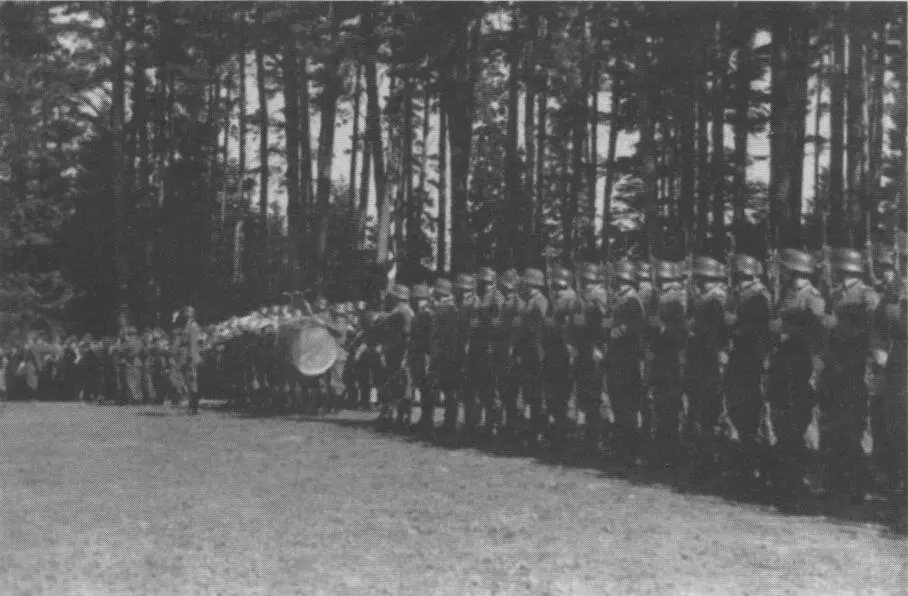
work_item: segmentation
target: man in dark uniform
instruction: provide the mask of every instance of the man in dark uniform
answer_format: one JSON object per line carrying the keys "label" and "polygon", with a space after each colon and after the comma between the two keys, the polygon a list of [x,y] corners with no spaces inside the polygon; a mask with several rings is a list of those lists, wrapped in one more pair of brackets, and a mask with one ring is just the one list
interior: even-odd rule
{"label": "man in dark uniform", "polygon": [[658,305],[649,320],[650,333],[653,339],[652,344],[651,381],[655,419],[655,456],[658,464],[675,466],[680,463],[681,443],[679,433],[683,408],[683,361],[686,356],[687,334],[685,323],[687,312],[687,293],[683,283],[683,262],[660,261],[657,266],[656,277],[659,284]]}
{"label": "man in dark uniform", "polygon": [[577,351],[572,331],[574,316],[581,313],[581,303],[573,288],[573,273],[565,267],[557,267],[553,273],[554,296],[552,298],[552,316],[547,322],[545,370],[544,374],[547,412],[554,418],[555,424],[553,439],[556,446],[563,447],[568,433],[568,410],[573,388],[573,380],[572,373]]}
{"label": "man in dark uniform", "polygon": [[615,296],[610,316],[605,323],[608,334],[608,346],[605,363],[608,393],[615,419],[615,429],[616,447],[632,457],[638,456],[640,447],[637,429],[637,415],[641,407],[643,396],[641,373],[641,364],[643,356],[644,308],[636,290],[638,275],[633,263],[625,259],[617,263],[614,270]]}
{"label": "man in dark uniform", "polygon": [[430,300],[431,296],[429,287],[424,284],[416,284],[410,289],[411,305],[414,315],[410,336],[410,344],[408,350],[408,361],[411,384],[411,403],[415,401],[415,396],[418,391],[421,410],[419,426],[423,434],[430,433],[434,426],[434,400],[429,396],[431,389],[428,382],[429,359],[431,350],[432,320],[432,312],[430,308]]}
{"label": "man in dark uniform", "polygon": [[601,398],[603,389],[605,356],[607,349],[606,343],[605,326],[608,315],[608,299],[604,276],[599,266],[588,263],[581,272],[583,290],[580,312],[575,312],[571,324],[576,347],[575,368],[578,407],[583,410],[585,417],[585,452],[590,455],[598,454],[601,429]]}
{"label": "man in dark uniform", "polygon": [[521,373],[521,389],[525,406],[530,406],[531,426],[527,438],[531,446],[536,445],[540,433],[544,433],[548,425],[547,415],[542,411],[543,391],[543,377],[542,372],[545,361],[545,345],[547,321],[550,310],[549,301],[542,292],[546,282],[541,270],[531,268],[525,271],[523,277],[524,299],[524,309],[520,316],[521,325],[520,332],[516,346],[516,352]]}
{"label": "man in dark uniform", "polygon": [[408,380],[405,360],[414,314],[409,305],[410,296],[408,287],[401,285],[395,285],[387,298],[392,306],[390,312],[382,318],[380,324],[378,350],[383,363],[381,378],[376,381],[379,387],[380,419],[391,419],[393,406],[396,410],[398,423],[403,423],[409,420],[409,403],[405,403]]}
{"label": "man in dark uniform", "polygon": [[496,430],[501,428],[501,411],[498,400],[499,379],[497,375],[500,369],[496,360],[498,353],[494,342],[500,328],[503,303],[503,298],[496,285],[497,275],[491,267],[482,267],[477,274],[477,292],[479,301],[476,326],[472,332],[470,361],[477,394],[479,410],[476,417],[477,422],[480,414],[484,414],[485,421],[483,431],[486,438],[491,438]]}
{"label": "man in dark uniform", "polygon": [[191,306],[186,306],[183,310],[182,317],[178,320],[179,324],[175,334],[174,351],[176,362],[182,377],[184,395],[188,401],[188,413],[194,415],[198,413],[199,399],[199,394],[197,378],[197,368],[200,361],[200,330],[195,320],[195,309]]}
{"label": "man in dark uniform", "polygon": [[504,272],[499,279],[499,286],[501,298],[501,308],[499,320],[494,328],[494,369],[500,398],[503,404],[504,416],[503,432],[513,437],[520,431],[520,424],[523,418],[522,413],[518,411],[519,376],[514,359],[515,341],[520,330],[522,312],[525,306],[518,292],[519,274],[513,269]]}
{"label": "man in dark uniform", "polygon": [[[460,367],[462,363],[458,353],[460,342],[458,335],[459,327],[459,315],[457,305],[453,296],[452,285],[448,279],[437,279],[433,289],[433,328],[430,360],[431,364],[430,375],[436,389],[444,394],[444,416],[443,427],[445,434],[452,438],[456,436],[459,412],[457,394],[463,381]],[[434,407],[434,392],[433,402],[425,407]],[[429,430],[426,426],[423,430]]]}
{"label": "man in dark uniform", "polygon": [[119,368],[121,392],[118,404],[133,404],[141,402],[142,398],[141,382],[142,378],[141,363],[141,356],[143,347],[137,335],[135,327],[128,326],[121,329],[121,334],[117,349],[118,362]]}
{"label": "man in dark uniform", "polygon": [[457,356],[460,360],[464,380],[459,393],[459,400],[464,406],[464,435],[471,436],[477,431],[481,414],[478,399],[481,381],[477,379],[484,365],[483,357],[487,358],[487,354],[482,354],[477,337],[479,325],[479,299],[475,292],[475,277],[471,274],[459,274],[455,281],[455,296],[458,308],[458,341]]}
{"label": "man in dark uniform", "polygon": [[856,250],[845,248],[834,251],[832,265],[838,283],[834,286],[831,296],[832,313],[823,319],[828,335],[820,403],[826,428],[822,442],[825,450],[827,494],[860,503],[867,487],[867,467],[862,446],[862,439],[867,412],[868,398],[865,376],[875,312],[880,302],[876,292],[862,281],[864,262],[862,254]]}
{"label": "man in dark uniform", "polygon": [[771,410],[772,427],[778,440],[767,470],[774,485],[776,504],[785,511],[797,510],[803,490],[803,477],[806,452],[803,436],[810,422],[815,399],[814,392],[823,369],[823,357],[824,331],[822,325],[825,309],[825,301],[809,279],[815,272],[815,260],[808,254],[795,249],[784,249],[780,255],[784,288],[776,319],[770,321],[770,331],[778,340],[778,347],[774,355],[767,395]]}
{"label": "man in dark uniform", "polygon": [[726,322],[730,328],[733,340],[733,348],[730,354],[726,378],[727,419],[733,434],[732,439],[737,456],[734,460],[734,469],[738,471],[743,482],[742,488],[752,489],[756,476],[760,448],[767,447],[760,436],[761,422],[761,413],[765,410],[761,379],[768,369],[769,361],[769,326],[772,298],[760,279],[760,262],[750,255],[740,254],[734,258],[733,276],[736,286],[726,309]]}
{"label": "man in dark uniform", "polygon": [[898,280],[898,294],[885,293],[877,312],[873,356],[874,364],[884,370],[884,381],[880,397],[883,422],[879,434],[874,434],[874,449],[876,452],[879,435],[880,450],[887,476],[888,502],[897,530],[904,532],[908,529],[908,517],[905,512],[908,501],[908,484],[906,480],[906,468],[908,464],[908,280],[904,276],[906,269],[904,262],[902,266],[903,277]]}
{"label": "man in dark uniform", "polygon": [[689,333],[684,387],[688,398],[690,425],[688,430],[693,440],[694,453],[692,479],[695,484],[706,481],[719,471],[714,464],[718,456],[717,432],[723,410],[722,397],[724,378],[724,370],[728,363],[728,354],[730,337],[725,319],[725,312],[728,299],[723,283],[727,275],[722,263],[709,257],[701,256],[694,259],[692,272],[696,285],[688,316],[688,327]]}

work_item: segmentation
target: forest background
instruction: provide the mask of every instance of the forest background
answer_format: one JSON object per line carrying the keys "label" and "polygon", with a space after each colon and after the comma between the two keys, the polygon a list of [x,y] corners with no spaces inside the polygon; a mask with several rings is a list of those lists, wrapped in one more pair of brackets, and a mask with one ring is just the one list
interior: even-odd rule
{"label": "forest background", "polygon": [[904,232],[906,215],[906,7],[904,3],[356,3],[178,3],[2,2],[0,17],[0,333],[63,322],[69,330],[106,332],[124,320],[141,326],[161,323],[172,309],[192,302],[209,321],[272,300],[282,292],[308,288],[340,301],[371,293],[393,254],[399,280],[410,283],[487,264],[498,267],[538,265],[552,252],[563,262],[604,261],[626,254],[679,260],[697,251],[721,257],[731,250],[762,256],[777,247],[851,246],[878,250]]}

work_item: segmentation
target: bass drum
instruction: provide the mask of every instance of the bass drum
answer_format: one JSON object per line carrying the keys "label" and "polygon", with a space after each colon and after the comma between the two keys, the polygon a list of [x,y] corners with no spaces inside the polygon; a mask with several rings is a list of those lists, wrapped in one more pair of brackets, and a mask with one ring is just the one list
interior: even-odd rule
{"label": "bass drum", "polygon": [[338,347],[335,340],[324,326],[310,320],[280,326],[279,332],[283,350],[295,368],[304,376],[313,377],[322,375],[334,365],[338,356]]}

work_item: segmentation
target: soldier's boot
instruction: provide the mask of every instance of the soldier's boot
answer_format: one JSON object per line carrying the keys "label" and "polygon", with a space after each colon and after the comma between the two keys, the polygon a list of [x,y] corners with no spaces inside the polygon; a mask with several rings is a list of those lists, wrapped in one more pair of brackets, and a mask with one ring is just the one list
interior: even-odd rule
{"label": "soldier's boot", "polygon": [[436,404],[434,392],[427,384],[422,384],[419,390],[420,394],[420,418],[417,427],[419,434],[428,437],[434,433],[434,420]]}
{"label": "soldier's boot", "polygon": [[445,435],[452,438],[456,435],[458,423],[459,411],[459,402],[457,398],[457,391],[449,390],[444,393],[444,416],[442,426],[442,430]]}

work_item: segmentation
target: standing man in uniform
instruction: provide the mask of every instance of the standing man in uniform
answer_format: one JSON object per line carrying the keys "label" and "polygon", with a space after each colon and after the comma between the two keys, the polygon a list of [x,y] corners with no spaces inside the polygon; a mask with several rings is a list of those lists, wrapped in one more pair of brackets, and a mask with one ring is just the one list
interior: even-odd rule
{"label": "standing man in uniform", "polygon": [[733,460],[733,468],[740,474],[743,489],[753,488],[759,461],[759,450],[764,447],[760,436],[761,414],[765,410],[761,379],[769,367],[769,325],[772,299],[769,292],[760,279],[760,262],[750,255],[740,254],[734,258],[733,278],[736,285],[726,310],[726,321],[733,337],[733,347],[730,354],[726,380],[727,418],[738,439],[731,447],[738,455]]}
{"label": "standing man in uniform", "polygon": [[496,285],[497,274],[491,267],[482,267],[477,274],[477,291],[479,302],[477,316],[477,326],[474,330],[470,348],[475,353],[470,360],[476,371],[475,385],[477,389],[479,412],[484,418],[483,434],[486,439],[491,439],[496,431],[501,429],[502,416],[498,391],[500,387],[498,376],[501,367],[496,360],[499,355],[496,345],[496,340],[502,321],[503,298]]}
{"label": "standing man in uniform", "polygon": [[598,455],[601,429],[601,399],[603,388],[605,355],[607,351],[605,328],[608,315],[608,298],[604,283],[604,276],[600,267],[594,264],[588,264],[581,272],[583,287],[580,311],[574,313],[571,323],[576,349],[575,368],[578,408],[583,410],[585,417],[584,445],[586,454],[591,455]]}
{"label": "standing man in uniform", "polygon": [[431,348],[432,322],[432,312],[430,306],[430,288],[424,284],[416,284],[410,289],[411,307],[414,312],[410,336],[410,344],[408,348],[408,362],[410,374],[410,402],[414,404],[418,392],[421,411],[418,429],[424,430],[430,425],[434,428],[434,401],[429,397],[430,389],[428,381],[429,360]]}
{"label": "standing man in uniform", "polygon": [[383,369],[379,385],[380,419],[390,419],[392,414],[391,407],[396,408],[397,422],[402,423],[409,421],[409,403],[405,400],[408,383],[408,377],[406,367],[406,354],[410,336],[414,314],[409,305],[410,297],[409,288],[400,284],[393,286],[388,298],[391,304],[391,310],[381,321],[380,326],[378,350],[383,362]]}
{"label": "standing man in uniform", "polygon": [[568,410],[573,388],[573,367],[575,363],[577,351],[572,331],[574,316],[580,314],[581,304],[572,286],[573,278],[572,272],[564,267],[557,267],[553,275],[554,294],[553,299],[552,316],[548,323],[545,369],[545,388],[547,396],[547,413],[553,416],[555,423],[553,443],[562,448],[568,435]]}
{"label": "standing man in uniform", "polygon": [[659,261],[655,275],[659,284],[658,306],[649,319],[650,332],[653,338],[652,347],[653,355],[651,381],[655,419],[655,452],[656,463],[674,468],[681,463],[679,457],[682,445],[679,432],[683,410],[683,390],[684,370],[683,363],[686,357],[687,335],[685,324],[687,313],[687,293],[683,283],[684,275],[682,262]]}
{"label": "standing man in uniform", "polygon": [[120,377],[120,385],[122,389],[118,400],[121,405],[138,403],[142,401],[142,380],[141,359],[143,348],[142,344],[137,335],[135,327],[128,326],[121,328],[121,335],[117,350]]}
{"label": "standing man in uniform", "polygon": [[503,405],[504,422],[500,429],[511,438],[520,433],[520,426],[523,416],[518,409],[519,375],[514,359],[515,349],[515,342],[521,326],[521,314],[525,306],[518,292],[519,276],[516,270],[511,269],[503,273],[499,279],[499,287],[501,298],[501,310],[498,324],[494,328],[494,366],[499,395]]}
{"label": "standing man in uniform", "polygon": [[[431,364],[430,375],[435,389],[444,395],[444,411],[443,432],[453,440],[456,436],[459,412],[457,394],[463,382],[460,366],[461,362],[458,353],[460,342],[458,335],[459,327],[459,313],[452,290],[452,284],[448,279],[440,278],[435,283],[433,290],[434,297],[433,310],[433,328],[430,359]],[[431,403],[426,404],[427,408],[435,408],[435,394],[433,390]],[[428,420],[422,428],[423,432],[433,432],[435,427],[429,429]]]}
{"label": "standing man in uniform", "polygon": [[868,397],[865,375],[871,345],[874,317],[879,301],[876,292],[862,281],[864,273],[864,260],[860,251],[844,248],[833,252],[833,270],[837,279],[831,295],[832,313],[824,318],[823,322],[828,335],[820,404],[827,429],[822,444],[825,448],[827,494],[856,503],[861,502],[869,479],[862,444],[862,437],[867,416]]}
{"label": "standing man in uniform", "polygon": [[521,390],[525,406],[529,406],[531,419],[529,432],[527,438],[530,445],[534,446],[538,443],[539,434],[545,432],[548,425],[547,415],[542,411],[543,391],[543,377],[542,372],[545,361],[545,341],[547,321],[550,310],[549,301],[542,292],[545,285],[545,279],[541,270],[530,268],[525,271],[523,277],[524,299],[524,309],[520,316],[521,326],[516,348],[517,356],[521,373]]}
{"label": "standing man in uniform", "polygon": [[463,377],[459,399],[464,408],[464,434],[468,437],[472,437],[478,429],[480,414],[478,395],[480,390],[482,371],[485,365],[479,342],[479,299],[475,292],[475,277],[470,274],[459,274],[456,279],[455,287],[458,309],[458,339],[457,356],[460,360]]}
{"label": "standing man in uniform", "polygon": [[719,454],[717,450],[717,433],[723,408],[722,400],[724,377],[724,370],[728,363],[729,335],[725,315],[727,294],[722,282],[727,278],[723,264],[709,257],[701,256],[695,258],[692,271],[696,286],[688,317],[689,332],[685,381],[684,385],[689,400],[689,413],[694,451],[692,479],[694,483],[704,482],[718,472],[715,462]]}
{"label": "standing man in uniform", "polygon": [[611,314],[605,325],[608,333],[608,347],[606,357],[606,375],[610,400],[615,419],[615,431],[616,447],[632,458],[639,456],[640,443],[637,428],[637,415],[641,407],[643,396],[641,365],[643,355],[644,307],[637,293],[638,276],[634,263],[624,258],[615,265],[614,278],[616,284],[614,301]]}
{"label": "standing man in uniform", "polygon": [[182,315],[178,320],[178,325],[174,341],[174,353],[177,366],[182,377],[181,388],[188,403],[188,414],[193,415],[198,414],[199,400],[199,393],[197,373],[200,360],[200,329],[195,320],[195,309],[191,306],[185,306]]}
{"label": "standing man in uniform", "polygon": [[767,395],[770,404],[772,426],[778,439],[768,469],[776,491],[775,498],[777,506],[786,511],[797,511],[804,487],[803,480],[806,451],[803,436],[811,420],[816,388],[823,370],[823,356],[824,333],[822,322],[825,311],[825,301],[809,279],[815,272],[815,261],[809,254],[795,249],[784,249],[780,255],[784,289],[777,311],[777,318],[770,322],[770,331],[777,338],[778,346],[773,359]]}

